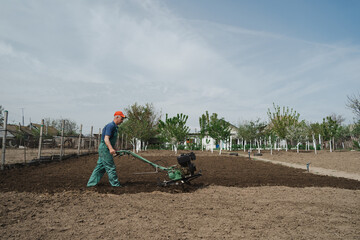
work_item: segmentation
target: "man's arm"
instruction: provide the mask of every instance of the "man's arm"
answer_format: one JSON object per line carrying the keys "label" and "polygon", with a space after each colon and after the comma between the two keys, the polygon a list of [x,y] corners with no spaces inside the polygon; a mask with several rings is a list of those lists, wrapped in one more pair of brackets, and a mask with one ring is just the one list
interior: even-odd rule
{"label": "man's arm", "polygon": [[110,154],[115,154],[116,152],[112,146],[110,142],[110,136],[106,135],[105,134],[104,141],[110,152]]}

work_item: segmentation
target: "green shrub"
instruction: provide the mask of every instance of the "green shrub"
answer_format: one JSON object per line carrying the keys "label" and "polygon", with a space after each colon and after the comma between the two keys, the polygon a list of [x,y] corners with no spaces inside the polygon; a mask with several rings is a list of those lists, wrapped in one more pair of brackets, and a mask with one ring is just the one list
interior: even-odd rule
{"label": "green shrub", "polygon": [[360,150],[360,147],[359,142],[354,140],[353,143],[354,150],[355,149]]}
{"label": "green shrub", "polygon": [[240,145],[237,144],[233,144],[232,146],[232,150],[239,150],[243,149],[242,145],[238,144]]}
{"label": "green shrub", "polygon": [[178,150],[184,150],[185,149],[185,145],[181,144],[179,145],[178,146]]}

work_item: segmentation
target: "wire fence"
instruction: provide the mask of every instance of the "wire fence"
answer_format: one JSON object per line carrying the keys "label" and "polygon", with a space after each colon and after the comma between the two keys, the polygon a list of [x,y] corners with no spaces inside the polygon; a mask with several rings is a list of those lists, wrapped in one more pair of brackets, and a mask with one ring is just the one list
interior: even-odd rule
{"label": "wire fence", "polygon": [[[20,163],[28,163],[36,161],[55,160],[60,160],[69,155],[84,155],[97,152],[96,142],[93,142],[91,148],[85,147],[81,147],[78,150],[77,146],[73,147],[64,147],[59,146],[53,147],[43,147],[40,151],[39,148],[24,147],[26,146],[12,147],[6,146],[5,157],[4,161],[3,161],[5,165]],[[83,141],[89,142],[91,138],[84,138]]]}
{"label": "wire fence", "polygon": [[41,126],[38,132],[38,135],[34,134],[25,127],[22,126],[16,127],[7,124],[8,111],[4,111],[4,117],[3,126],[0,130],[1,156],[1,169],[10,168],[15,165],[38,163],[51,161],[62,160],[74,156],[86,155],[96,153],[100,142],[101,134],[93,134],[91,126],[91,136],[82,136],[82,124],[78,136],[64,136],[64,130],[65,122],[63,121],[62,125],[61,136],[54,136],[44,135],[44,120],[42,120]]}

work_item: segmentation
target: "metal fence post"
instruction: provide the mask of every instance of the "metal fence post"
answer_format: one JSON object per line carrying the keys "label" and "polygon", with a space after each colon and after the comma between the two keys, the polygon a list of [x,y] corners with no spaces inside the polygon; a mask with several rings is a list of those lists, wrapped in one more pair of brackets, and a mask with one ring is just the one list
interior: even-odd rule
{"label": "metal fence post", "polygon": [[80,130],[78,144],[78,155],[80,155],[81,140],[82,134],[82,123],[80,126]]}
{"label": "metal fence post", "polygon": [[3,129],[4,133],[3,135],[2,150],[2,159],[1,170],[4,170],[5,162],[6,143],[7,128],[8,112],[6,109],[4,112],[4,125]]}
{"label": "metal fence post", "polygon": [[60,156],[60,160],[62,160],[63,153],[64,143],[64,132],[65,124],[65,120],[62,120],[62,124],[61,137],[61,141]]}
{"label": "metal fence post", "polygon": [[44,119],[42,119],[41,124],[40,131],[39,142],[38,155],[38,159],[42,158],[41,157],[42,141],[43,135]]}

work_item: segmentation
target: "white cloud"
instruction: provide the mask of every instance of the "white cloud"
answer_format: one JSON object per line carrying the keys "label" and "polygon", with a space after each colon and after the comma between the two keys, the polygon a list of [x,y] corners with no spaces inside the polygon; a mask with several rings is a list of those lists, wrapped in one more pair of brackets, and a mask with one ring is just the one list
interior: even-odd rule
{"label": "white cloud", "polygon": [[[350,116],[351,112],[347,113],[342,99],[354,89],[358,89],[360,55],[358,46],[340,44],[336,45],[313,43],[265,32],[261,32],[209,22],[188,20],[175,15],[160,1],[111,1],[105,2],[79,1],[70,3],[29,1],[25,4],[17,3],[3,3],[0,12],[0,80],[4,88],[0,90],[0,103],[10,110],[25,107],[33,114],[32,119],[63,116],[73,118],[81,124],[85,121],[101,128],[114,110],[121,109],[135,102],[142,104],[151,102],[164,113],[174,114],[182,112],[188,115],[190,124],[194,129],[198,124],[198,117],[207,110],[214,112],[234,123],[241,119],[266,118],[267,108],[272,106],[272,102],[292,107],[305,115],[313,120],[320,120],[325,114],[336,112]],[[332,103],[322,107],[322,111],[312,110],[316,98],[322,105],[325,100]],[[328,91],[333,93],[329,99]]]}

